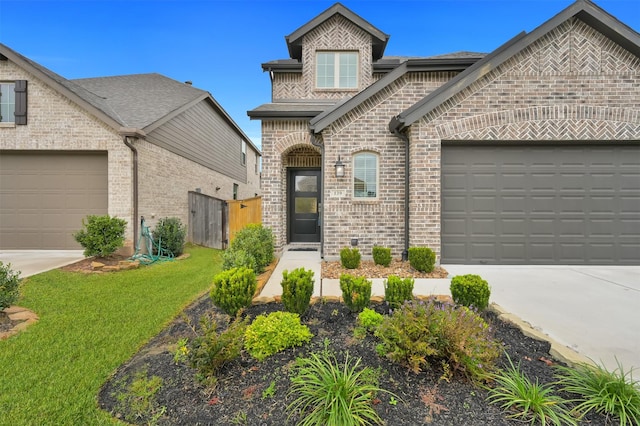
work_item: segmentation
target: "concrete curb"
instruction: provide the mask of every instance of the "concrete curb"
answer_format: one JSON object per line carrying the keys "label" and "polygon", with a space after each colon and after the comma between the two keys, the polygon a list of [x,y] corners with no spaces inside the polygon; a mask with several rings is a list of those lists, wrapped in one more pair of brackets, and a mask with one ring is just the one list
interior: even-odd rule
{"label": "concrete curb", "polygon": [[536,329],[529,323],[525,321],[516,315],[508,312],[498,304],[492,303],[488,308],[497,314],[499,319],[512,324],[519,328],[524,335],[537,340],[549,342],[551,346],[549,353],[553,358],[570,366],[574,366],[578,364],[583,364],[596,365],[593,361],[570,348],[558,342],[546,334]]}

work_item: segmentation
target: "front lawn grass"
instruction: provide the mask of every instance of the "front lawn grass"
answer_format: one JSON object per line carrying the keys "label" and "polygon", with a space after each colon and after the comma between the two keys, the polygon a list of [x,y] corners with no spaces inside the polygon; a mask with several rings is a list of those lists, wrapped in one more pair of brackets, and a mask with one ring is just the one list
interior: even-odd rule
{"label": "front lawn grass", "polygon": [[100,388],[117,367],[134,355],[148,340],[158,333],[191,302],[210,288],[213,277],[221,268],[221,251],[197,247],[187,247],[190,259],[157,264],[136,270],[102,274],[87,274],[66,272],[55,270],[25,279],[19,304],[32,310],[40,316],[40,321],[23,332],[0,343],[0,425],[89,425],[118,423],[97,407],[97,395]]}

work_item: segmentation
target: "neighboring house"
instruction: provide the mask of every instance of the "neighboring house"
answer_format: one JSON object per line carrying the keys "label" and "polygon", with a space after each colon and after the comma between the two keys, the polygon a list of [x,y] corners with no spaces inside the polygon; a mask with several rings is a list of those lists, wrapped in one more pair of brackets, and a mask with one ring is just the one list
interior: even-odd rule
{"label": "neighboring house", "polygon": [[188,202],[189,190],[221,199],[248,198],[260,193],[259,161],[261,153],[208,92],[157,74],[132,75],[74,80],[67,80],[0,43],[0,115],[0,249],[79,249],[71,234],[82,227],[81,219],[90,214],[110,214],[127,220],[126,240],[129,248],[138,232],[139,218],[143,215],[151,228],[161,217],[179,217],[185,225],[189,223],[191,213]]}
{"label": "neighboring house", "polygon": [[435,250],[441,263],[534,264],[640,264],[640,35],[588,0],[579,0],[531,32],[520,34],[488,55],[464,52],[425,58],[384,57],[388,36],[342,5],[336,4],[286,37],[290,58],[262,64],[272,80],[272,102],[247,112],[251,118],[262,120],[263,178],[263,222],[274,229],[278,248],[292,242],[321,241],[324,258],[334,258],[355,239],[364,256],[370,256],[373,245],[390,246],[395,257],[405,256],[409,247],[426,246]]}

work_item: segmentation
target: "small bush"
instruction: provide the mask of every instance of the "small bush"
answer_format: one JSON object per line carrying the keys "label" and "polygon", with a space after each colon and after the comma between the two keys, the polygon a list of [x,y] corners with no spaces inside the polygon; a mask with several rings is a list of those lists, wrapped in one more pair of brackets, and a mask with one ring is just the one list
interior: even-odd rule
{"label": "small bush", "polygon": [[414,278],[407,278],[403,279],[394,275],[390,275],[384,283],[385,299],[391,308],[395,309],[404,303],[404,302],[413,298]]}
{"label": "small bush", "polygon": [[224,251],[222,256],[223,262],[223,270],[227,270],[235,268],[245,267],[254,271],[258,270],[257,269],[257,263],[255,257],[245,251],[240,249],[236,250],[231,250],[229,249]]}
{"label": "small bush", "polygon": [[364,308],[369,306],[371,295],[372,282],[363,277],[355,277],[348,274],[342,274],[340,278],[340,286],[344,303],[351,311],[356,313],[361,312]]}
{"label": "small bush", "polygon": [[197,337],[192,340],[188,348],[187,357],[190,365],[198,371],[198,378],[211,384],[215,383],[215,376],[222,367],[240,356],[244,342],[244,334],[248,325],[249,321],[248,317],[242,320],[238,316],[223,332],[217,332],[218,325],[214,317],[210,316],[203,316],[200,321],[202,330]]}
{"label": "small bush", "polygon": [[298,314],[286,312],[273,312],[267,316],[263,315],[259,315],[245,331],[245,348],[251,356],[261,361],[272,355],[290,347],[299,346],[311,340],[312,335],[308,327],[301,324]]}
{"label": "small bush", "polygon": [[472,306],[480,310],[486,309],[488,305],[490,296],[490,289],[488,283],[478,275],[468,274],[467,275],[455,276],[451,279],[450,289],[454,303],[468,307]]}
{"label": "small bush", "polygon": [[157,251],[156,247],[159,247],[164,253],[175,257],[180,256],[183,252],[186,234],[186,228],[182,223],[180,219],[175,217],[166,217],[158,221],[152,233],[154,241],[154,251]]}
{"label": "small bush", "polygon": [[473,380],[484,379],[487,372],[491,372],[500,353],[500,344],[492,338],[488,325],[481,317],[469,308],[448,303],[441,303],[431,300],[426,302],[414,300],[405,303],[390,316],[386,317],[375,333],[382,343],[376,349],[378,353],[387,357],[392,361],[407,365],[413,372],[418,372],[430,365],[430,360],[444,361],[452,368],[452,372],[462,372]]}
{"label": "small bush", "polygon": [[352,248],[344,247],[340,252],[341,266],[347,269],[355,269],[360,266],[361,256],[360,251],[356,248]]}
{"label": "small bush", "polygon": [[504,370],[491,375],[496,384],[494,388],[489,388],[489,402],[500,405],[503,410],[508,413],[508,417],[532,424],[537,423],[544,425],[548,423],[558,426],[569,425],[576,425],[575,419],[561,397],[553,394],[553,388],[548,385],[540,384],[538,382],[532,383],[529,378],[522,373],[519,366],[515,366],[508,355],[509,366]]}
{"label": "small bush", "polygon": [[290,419],[292,415],[299,414],[303,419],[297,424],[304,425],[331,425],[350,426],[370,424],[384,424],[372,404],[378,392],[387,392],[378,387],[379,374],[369,367],[359,369],[361,359],[351,360],[347,352],[345,356],[344,365],[340,365],[333,354],[326,350],[319,354],[313,353],[307,358],[299,358],[294,365],[291,380],[292,385],[288,394],[295,400],[287,407]]}
{"label": "small bush", "polygon": [[626,371],[618,362],[618,368],[612,372],[601,366],[593,366],[585,364],[578,364],[573,368],[561,366],[557,366],[558,384],[563,391],[576,396],[572,401],[578,404],[573,408],[580,414],[585,415],[592,411],[617,418],[621,426],[627,426],[640,425],[640,382],[634,380],[632,375],[633,369]]}
{"label": "small bush", "polygon": [[120,412],[124,412],[124,419],[129,422],[139,422],[143,419],[146,424],[156,424],[166,411],[166,407],[158,405],[157,394],[163,386],[163,379],[158,376],[147,377],[147,367],[138,371],[129,385],[123,390],[115,394],[117,402],[117,407]]}
{"label": "small bush", "polygon": [[255,272],[259,274],[273,261],[274,255],[274,238],[271,229],[265,227],[261,224],[249,224],[239,231],[235,236],[228,250],[235,251],[243,250],[255,259],[256,265]]}
{"label": "small bush", "polygon": [[283,273],[283,279],[281,283],[282,289],[282,302],[286,311],[296,313],[301,316],[305,314],[309,306],[314,287],[313,271],[302,268],[297,268],[289,273],[286,269]]}
{"label": "small bush", "polygon": [[252,299],[257,287],[257,280],[254,272],[247,268],[231,268],[233,269],[221,272],[214,277],[212,289],[210,295],[214,304],[230,316],[235,317],[240,310],[251,305]]}
{"label": "small bush", "polygon": [[382,314],[380,314],[373,310],[368,308],[364,308],[362,312],[358,316],[358,321],[359,325],[363,327],[370,332],[374,332],[377,327],[381,324],[384,318]]}
{"label": "small bush", "polygon": [[432,272],[435,266],[435,261],[436,257],[434,252],[430,248],[424,247],[410,247],[408,251],[408,257],[411,267],[421,272],[425,272],[429,273]]}
{"label": "small bush", "polygon": [[124,235],[127,222],[117,217],[89,215],[82,220],[83,228],[79,231],[73,234],[74,238],[84,249],[84,256],[93,256],[106,257],[111,255],[124,244]]}
{"label": "small bush", "polygon": [[392,259],[391,254],[391,249],[386,247],[374,246],[372,252],[374,263],[377,265],[381,265],[387,267],[390,265]]}
{"label": "small bush", "polygon": [[19,296],[19,288],[20,280],[19,278],[20,272],[14,272],[11,268],[11,264],[4,264],[0,260],[0,311],[4,310],[16,302]]}

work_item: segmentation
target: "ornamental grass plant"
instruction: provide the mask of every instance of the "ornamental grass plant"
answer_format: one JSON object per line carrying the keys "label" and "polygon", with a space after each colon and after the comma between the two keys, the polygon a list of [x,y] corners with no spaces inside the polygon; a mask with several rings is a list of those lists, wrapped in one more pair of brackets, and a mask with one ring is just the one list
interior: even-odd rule
{"label": "ornamental grass plant", "polygon": [[618,368],[612,371],[607,370],[603,365],[592,366],[587,364],[579,364],[573,367],[557,366],[558,383],[562,390],[574,396],[571,401],[577,404],[575,410],[584,415],[592,411],[604,414],[617,420],[621,426],[635,426],[640,425],[640,385],[638,381],[633,379],[633,369],[626,371],[618,361]]}
{"label": "ornamental grass plant", "polygon": [[507,355],[509,365],[503,370],[490,375],[497,386],[488,389],[489,393],[488,401],[493,404],[497,404],[507,413],[508,417],[521,421],[544,426],[548,424],[557,426],[576,425],[577,421],[572,415],[564,400],[559,396],[554,394],[554,390],[551,386],[538,383],[537,378],[534,383],[521,371],[519,365],[514,365],[511,358]]}
{"label": "ornamental grass plant", "polygon": [[344,363],[340,364],[333,353],[325,346],[325,350],[319,353],[311,353],[307,358],[298,358],[293,368],[289,396],[294,398],[292,403],[288,406],[289,416],[298,415],[300,419],[297,424],[301,426],[345,426],[375,424],[384,424],[372,405],[373,401],[378,392],[387,392],[378,387],[378,373],[368,367],[360,368],[361,359],[353,359],[346,353]]}

